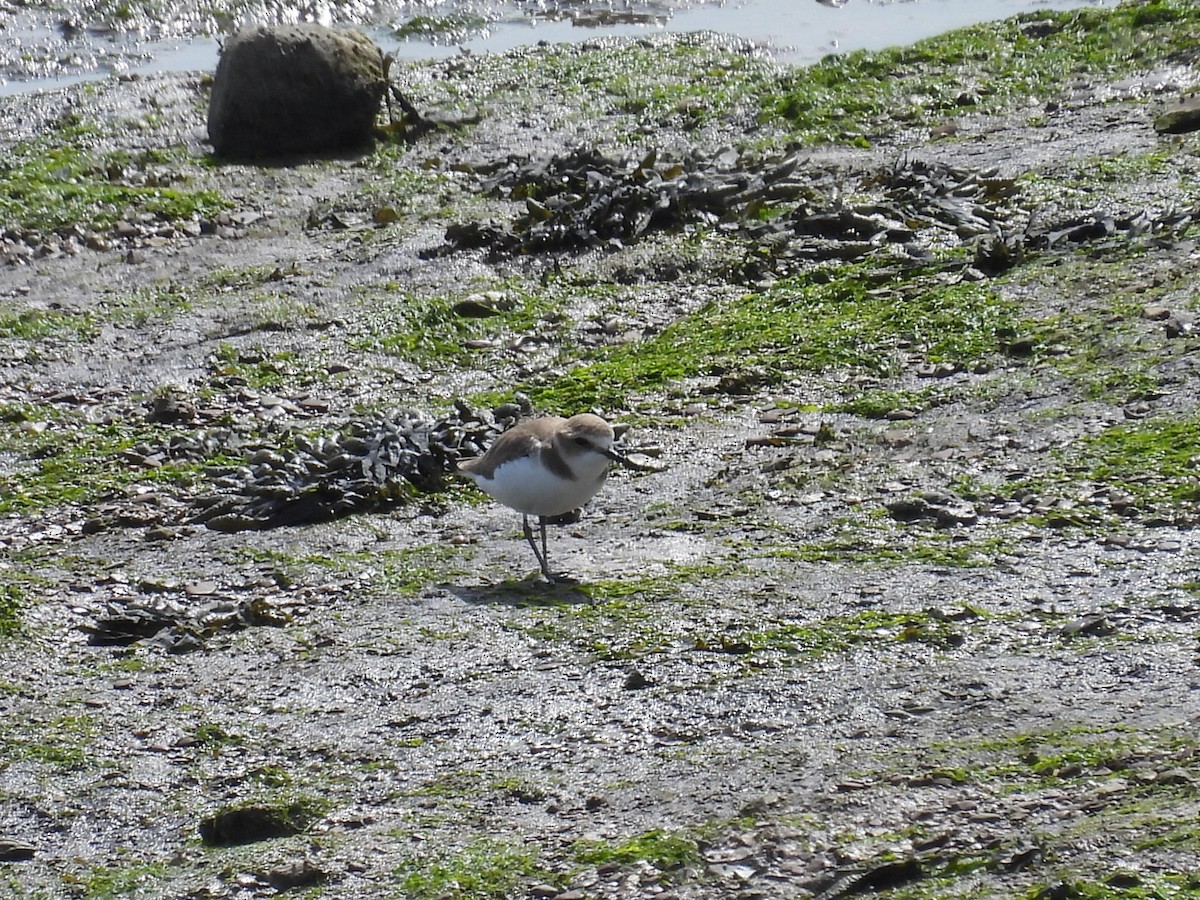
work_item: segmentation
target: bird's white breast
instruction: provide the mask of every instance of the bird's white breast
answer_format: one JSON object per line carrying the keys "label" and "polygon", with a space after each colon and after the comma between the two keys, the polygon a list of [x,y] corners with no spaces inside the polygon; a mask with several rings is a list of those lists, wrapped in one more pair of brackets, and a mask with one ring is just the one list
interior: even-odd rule
{"label": "bird's white breast", "polygon": [[490,480],[478,475],[472,476],[479,487],[486,493],[505,505],[527,515],[556,516],[567,513],[584,505],[596,494],[603,485],[607,476],[608,460],[601,456],[595,455],[582,460],[573,458],[571,465],[577,477],[573,479],[561,478],[542,465],[535,456],[526,456],[507,461],[497,468]]}

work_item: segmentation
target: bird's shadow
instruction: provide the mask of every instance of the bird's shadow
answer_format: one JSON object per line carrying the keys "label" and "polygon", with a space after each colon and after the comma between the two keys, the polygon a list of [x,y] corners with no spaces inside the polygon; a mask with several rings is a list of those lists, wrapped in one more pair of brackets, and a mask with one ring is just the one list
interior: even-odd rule
{"label": "bird's shadow", "polygon": [[439,586],[468,604],[528,607],[567,607],[594,604],[594,600],[580,584],[563,581],[548,583],[539,576],[532,575],[519,580],[508,579],[495,584],[466,585],[444,584]]}

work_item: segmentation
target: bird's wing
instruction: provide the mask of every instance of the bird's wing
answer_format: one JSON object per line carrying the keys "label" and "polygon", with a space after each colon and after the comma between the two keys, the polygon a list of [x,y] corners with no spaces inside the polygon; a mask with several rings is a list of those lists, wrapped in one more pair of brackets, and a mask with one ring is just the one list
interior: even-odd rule
{"label": "bird's wing", "polygon": [[518,457],[531,454],[536,455],[547,442],[537,434],[510,430],[500,435],[482,456],[463,461],[458,464],[460,470],[468,474],[490,480],[497,469],[506,462]]}

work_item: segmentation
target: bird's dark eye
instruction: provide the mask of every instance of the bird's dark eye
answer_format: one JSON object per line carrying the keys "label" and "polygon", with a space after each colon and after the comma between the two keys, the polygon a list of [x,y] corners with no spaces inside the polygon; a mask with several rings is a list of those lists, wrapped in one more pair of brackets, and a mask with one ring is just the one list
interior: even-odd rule
{"label": "bird's dark eye", "polygon": [[575,437],[574,442],[577,446],[582,448],[586,448],[590,446],[588,440],[583,437]]}

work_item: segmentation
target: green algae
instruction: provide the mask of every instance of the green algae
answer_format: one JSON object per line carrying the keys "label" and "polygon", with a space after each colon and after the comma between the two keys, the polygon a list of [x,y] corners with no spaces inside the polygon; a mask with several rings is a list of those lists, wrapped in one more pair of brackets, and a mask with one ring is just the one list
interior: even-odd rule
{"label": "green algae", "polygon": [[[1129,521],[1183,525],[1194,524],[1200,516],[1200,472],[1196,471],[1200,452],[1200,417],[1161,417],[1112,426],[1095,435],[1084,436],[1053,454],[1058,465],[1053,469],[1005,485],[1001,497],[1008,498],[1038,496],[1045,502],[1059,501],[1049,512],[1032,517],[1033,521],[1060,527],[1109,528]],[[968,488],[962,492],[969,497],[978,495]]]}
{"label": "green algae", "polygon": [[518,895],[523,884],[534,879],[543,882],[556,880],[554,875],[538,864],[539,851],[534,844],[482,837],[458,849],[447,848],[409,857],[395,872],[403,896],[412,900],[501,900]]}
{"label": "green algae", "polygon": [[118,422],[92,423],[77,413],[48,405],[0,407],[0,454],[8,455],[11,465],[0,474],[0,513],[23,512],[66,505],[89,505],[122,492],[134,484],[153,484],[184,489],[203,477],[207,465],[227,461],[217,456],[203,461],[166,459],[161,465],[148,467],[136,464],[136,447],[159,439],[167,432],[159,426]]}
{"label": "green algae", "polygon": [[844,369],[882,376],[896,374],[913,360],[970,367],[998,352],[1005,336],[1015,331],[1019,314],[1015,303],[979,284],[938,285],[907,272],[903,278],[861,267],[849,267],[831,272],[816,272],[788,279],[768,290],[708,302],[644,341],[586,353],[582,363],[550,381],[521,385],[538,408],[556,412],[593,408],[612,410],[636,408],[640,397],[650,392],[680,388],[685,380],[700,377],[725,378],[732,384],[748,374],[758,388],[779,385],[799,376]]}
{"label": "green algae", "polygon": [[46,134],[12,146],[0,166],[0,227],[45,234],[73,227],[102,232],[130,214],[147,214],[166,222],[213,216],[230,205],[214,191],[133,183],[129,176],[132,168],[144,169],[159,160],[153,153],[136,159],[121,153],[106,155],[96,148],[99,127],[76,117],[68,117]]}
{"label": "green algae", "polygon": [[1035,98],[1046,99],[1064,91],[1074,77],[1103,75],[1112,79],[1146,68],[1194,46],[1200,35],[1200,10],[1184,0],[1152,0],[1146,3],[1124,4],[1114,9],[1087,9],[1070,12],[1040,11],[1000,22],[961,29],[905,47],[832,56],[782,77],[780,90],[763,98],[765,114],[787,120],[801,139],[812,142],[868,143],[896,117],[923,126],[966,113],[998,113]]}
{"label": "green algae", "polygon": [[572,852],[575,858],[585,864],[598,866],[611,864],[626,866],[641,862],[648,863],[663,873],[668,873],[701,863],[700,849],[696,839],[685,833],[663,829],[654,829],[617,841],[582,839],[573,844]]}

